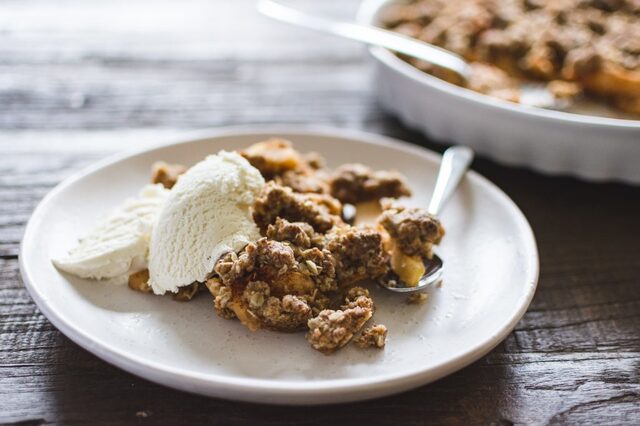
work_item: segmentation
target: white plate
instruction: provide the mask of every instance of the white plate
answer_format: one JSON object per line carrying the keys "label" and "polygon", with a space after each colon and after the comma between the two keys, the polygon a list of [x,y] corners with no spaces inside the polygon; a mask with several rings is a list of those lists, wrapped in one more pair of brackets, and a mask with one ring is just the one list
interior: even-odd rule
{"label": "white plate", "polygon": [[436,174],[440,156],[421,148],[379,136],[340,130],[307,131],[287,129],[247,131],[223,130],[200,139],[168,145],[108,159],[73,176],[52,190],[35,210],[25,232],[20,257],[23,281],[42,312],[68,337],[97,356],[132,373],[161,384],[191,392],[230,399],[281,404],[313,404],[343,402],[378,397],[420,386],[454,372],[484,355],[504,339],[524,313],[534,293],[538,276],[538,259],[534,236],[524,216],[502,191],[474,172],[469,173],[441,216],[448,233],[438,251],[447,264],[442,288],[431,288],[429,301],[423,306],[406,306],[404,297],[374,289],[378,309],[374,318],[390,329],[387,347],[383,350],[361,350],[352,345],[329,357],[310,349],[302,334],[282,334],[266,331],[252,333],[236,322],[216,317],[210,297],[204,295],[189,303],[133,292],[127,288],[73,278],[56,271],[49,259],[61,255],[108,210],[135,192],[149,180],[149,168],[154,161],[161,160],[191,164],[221,149],[241,148],[275,134],[291,139],[301,151],[318,151],[326,157],[330,166],[356,161],[378,168],[398,168],[406,175],[415,195],[410,202],[426,206]]}
{"label": "white plate", "polygon": [[[593,180],[617,180],[640,185],[640,121],[599,117],[534,108],[503,101],[450,84],[420,71],[385,49],[372,47],[369,51],[373,60],[375,89],[383,107],[400,118],[406,125],[421,131],[435,140],[463,144],[473,147],[476,151],[506,164],[531,167],[539,171],[556,174],[569,174]],[[364,0],[357,15],[360,23],[375,24],[378,11],[390,0]]]}

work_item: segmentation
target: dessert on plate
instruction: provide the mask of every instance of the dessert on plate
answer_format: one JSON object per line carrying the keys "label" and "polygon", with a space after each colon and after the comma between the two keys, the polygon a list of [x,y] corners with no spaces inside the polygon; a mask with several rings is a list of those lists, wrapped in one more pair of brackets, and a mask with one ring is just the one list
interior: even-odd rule
{"label": "dessert on plate", "polygon": [[[281,332],[306,332],[306,339],[314,349],[329,355],[354,340],[361,348],[383,348],[387,337],[387,326],[371,322],[376,307],[367,287],[377,281],[401,281],[414,286],[423,274],[434,245],[439,243],[445,232],[439,220],[422,209],[405,207],[398,199],[412,194],[401,174],[393,171],[378,171],[361,164],[345,164],[331,171],[318,153],[298,153],[290,142],[280,139],[269,139],[236,152],[221,151],[188,168],[178,164],[156,163],[152,169],[152,183],[144,187],[138,196],[126,201],[83,238],[66,256],[52,260],[60,270],[85,278],[126,282],[132,290],[158,295],[171,294],[175,300],[188,301],[200,293],[211,293],[215,310],[221,318],[237,319],[250,330],[264,329]],[[374,205],[379,213],[374,221],[363,224],[357,208]]]}

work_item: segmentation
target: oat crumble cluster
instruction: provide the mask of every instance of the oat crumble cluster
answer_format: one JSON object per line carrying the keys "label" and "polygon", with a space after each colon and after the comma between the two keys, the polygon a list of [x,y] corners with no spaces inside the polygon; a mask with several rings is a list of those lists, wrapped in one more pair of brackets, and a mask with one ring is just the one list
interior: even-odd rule
{"label": "oat crumble cluster", "polygon": [[[267,183],[251,208],[253,218],[262,235],[260,239],[247,245],[239,252],[228,252],[218,260],[208,280],[203,283],[196,282],[182,288],[173,296],[175,300],[188,301],[202,290],[213,295],[215,312],[224,319],[237,319],[250,330],[266,329],[281,332],[306,331],[306,339],[313,348],[325,354],[331,354],[353,340],[361,347],[384,348],[388,329],[380,324],[364,328],[375,312],[374,302],[364,284],[378,280],[395,280],[406,275],[406,259],[412,259],[424,268],[424,262],[430,258],[433,244],[438,244],[444,233],[438,220],[421,209],[402,207],[388,200],[410,195],[410,191],[399,173],[391,171],[376,171],[360,164],[346,164],[332,171],[326,167],[324,159],[316,153],[302,154],[295,150],[290,142],[280,139],[271,139],[253,145],[239,152],[264,176]],[[354,227],[344,220],[344,204],[382,200],[379,222]],[[158,162],[152,169],[152,180],[171,189],[186,167]],[[150,294],[149,272],[145,270],[129,276],[129,288]]]}
{"label": "oat crumble cluster", "polygon": [[170,189],[174,186],[178,178],[181,174],[185,173],[187,169],[183,165],[177,164],[170,164],[163,162],[156,162],[152,167],[152,183],[158,183],[162,184],[165,188]]}
{"label": "oat crumble cluster", "polygon": [[362,348],[383,348],[386,343],[387,329],[386,325],[378,324],[370,327],[364,330],[359,338],[358,337],[357,344]]}
{"label": "oat crumble cluster", "polygon": [[378,220],[380,224],[388,233],[390,237],[398,246],[402,252],[408,255],[418,255],[424,258],[431,258],[433,245],[438,244],[444,235],[444,230],[438,219],[424,210],[419,208],[407,208],[391,204],[382,214]]}
{"label": "oat crumble cluster", "polygon": [[640,115],[640,1],[632,0],[414,0],[392,4],[383,11],[382,24],[388,29],[443,47],[460,55],[472,63],[472,77],[469,82],[462,82],[458,76],[419,60],[403,58],[420,69],[450,82],[493,96],[517,102],[520,96],[517,81],[521,79],[546,81],[550,91],[558,97],[570,98],[584,93],[606,101],[620,110]]}

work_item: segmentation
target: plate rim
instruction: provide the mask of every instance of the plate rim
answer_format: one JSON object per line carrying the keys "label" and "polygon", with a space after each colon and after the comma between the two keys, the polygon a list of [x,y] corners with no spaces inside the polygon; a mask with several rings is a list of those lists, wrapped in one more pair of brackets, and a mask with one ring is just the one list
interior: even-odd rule
{"label": "plate rim", "polygon": [[[190,392],[229,399],[290,405],[299,404],[322,404],[328,401],[309,399],[314,396],[326,396],[334,402],[356,401],[390,394],[420,386],[439,379],[472,363],[486,354],[506,338],[527,310],[535,293],[539,277],[539,258],[535,236],[524,214],[510,197],[494,184],[472,169],[467,176],[496,194],[512,211],[525,242],[524,248],[529,276],[523,277],[524,292],[519,301],[519,307],[503,325],[488,339],[454,358],[449,359],[427,369],[418,368],[408,372],[380,375],[375,378],[353,378],[316,381],[295,381],[222,376],[218,374],[198,374],[134,356],[93,338],[62,317],[48,304],[31,277],[30,268],[24,261],[34,239],[33,233],[47,207],[58,194],[77,181],[110,165],[148,152],[166,147],[234,136],[277,134],[284,137],[298,135],[316,136],[355,140],[362,143],[401,149],[435,161],[441,156],[425,148],[396,139],[363,131],[335,127],[295,125],[261,125],[257,126],[237,126],[190,132],[172,141],[167,141],[117,153],[90,165],[72,174],[57,185],[38,203],[27,223],[20,246],[19,257],[20,272],[25,286],[40,310],[53,325],[71,340],[101,359],[126,371],[156,383]],[[277,399],[284,396],[291,397],[286,401]]]}
{"label": "plate rim", "polygon": [[[538,119],[589,126],[603,127],[618,129],[640,129],[640,119],[626,119],[605,117],[532,107],[503,100],[479,93],[466,88],[460,87],[437,78],[421,71],[399,58],[387,49],[370,45],[367,49],[372,57],[401,74],[422,84],[455,97],[461,98],[467,101],[520,116],[526,116]],[[385,4],[390,3],[397,0],[363,0],[359,5],[356,15],[356,21],[371,26],[375,16]]]}

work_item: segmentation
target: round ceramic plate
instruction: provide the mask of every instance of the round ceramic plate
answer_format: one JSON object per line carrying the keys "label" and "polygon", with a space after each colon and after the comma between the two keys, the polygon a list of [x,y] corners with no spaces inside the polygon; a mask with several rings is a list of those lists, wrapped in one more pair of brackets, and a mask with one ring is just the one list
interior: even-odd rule
{"label": "round ceramic plate", "polygon": [[483,356],[507,336],[526,310],[534,293],[538,276],[538,258],[534,236],[523,214],[501,190],[474,172],[469,173],[441,215],[447,234],[437,251],[446,263],[442,287],[429,288],[429,300],[421,306],[407,305],[404,296],[372,288],[377,307],[374,319],[389,328],[388,345],[382,350],[363,350],[351,345],[328,357],[310,348],[302,333],[282,334],[266,331],[250,332],[238,322],[221,319],[214,312],[211,298],[204,294],[188,303],[131,291],[128,287],[79,279],[61,273],[52,266],[50,258],[63,255],[96,220],[148,182],[150,165],[157,160],[192,164],[221,149],[237,149],[275,135],[292,140],[300,151],[318,151],[327,158],[329,166],[358,161],[379,169],[399,169],[405,174],[414,193],[409,204],[427,206],[441,157],[420,147],[374,135],[340,130],[305,131],[291,128],[253,131],[224,130],[199,139],[162,146],[108,159],[79,173],[60,184],[38,206],[28,224],[21,248],[21,267],[24,283],[44,315],[69,338],[104,360],[146,379],[182,390],[229,399],[282,404],[314,404],[352,401],[382,396],[420,386],[454,372]]}

